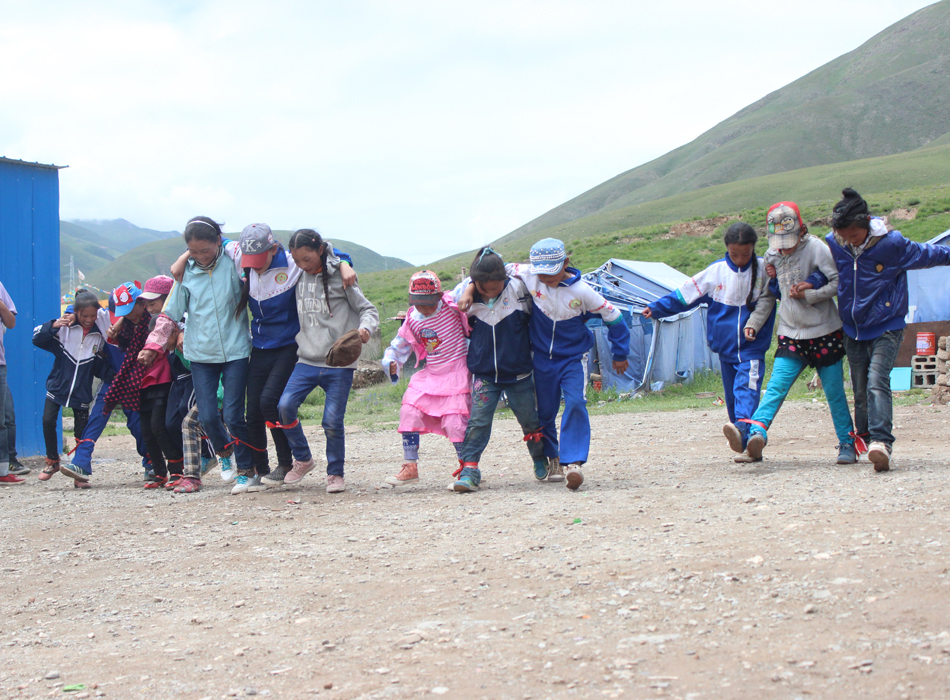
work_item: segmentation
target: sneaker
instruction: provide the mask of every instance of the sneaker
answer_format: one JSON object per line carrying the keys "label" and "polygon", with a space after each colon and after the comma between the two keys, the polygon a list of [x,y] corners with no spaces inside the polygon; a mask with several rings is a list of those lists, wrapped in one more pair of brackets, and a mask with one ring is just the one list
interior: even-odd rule
{"label": "sneaker", "polygon": [[221,457],[218,459],[221,469],[221,479],[226,483],[230,482],[235,479],[236,472],[233,467],[232,462],[230,457]]}
{"label": "sneaker", "polygon": [[173,490],[179,486],[184,478],[183,475],[179,475],[169,475],[167,483],[165,485],[165,490]]}
{"label": "sneaker", "polygon": [[178,494],[185,493],[191,493],[198,492],[201,487],[201,480],[190,477],[184,477],[179,485],[174,489],[174,493]]}
{"label": "sneaker", "polygon": [[249,485],[252,477],[245,474],[239,474],[234,480],[234,484],[230,493],[234,495],[245,493],[249,490]]}
{"label": "sneaker", "polygon": [[219,464],[218,460],[216,456],[211,458],[204,456],[200,456],[200,472],[202,476],[213,469]]}
{"label": "sneaker", "polygon": [[268,487],[262,483],[262,476],[255,474],[248,481],[248,492],[252,493],[257,492],[265,491]]}
{"label": "sneaker", "polygon": [[457,492],[473,492],[479,490],[481,478],[480,470],[478,468],[464,467],[458,479],[453,485],[453,490]]}
{"label": "sneaker", "polygon": [[402,465],[401,469],[397,475],[385,478],[385,483],[395,486],[403,485],[415,482],[419,480],[417,463],[413,462],[407,462]]}
{"label": "sneaker", "polygon": [[559,458],[555,457],[549,459],[548,470],[548,482],[560,482],[564,481],[564,474],[563,465],[560,464]]}
{"label": "sneaker", "polygon": [[743,451],[741,431],[732,423],[726,423],[723,427],[723,433],[727,440],[731,449],[737,453],[742,453]]}
{"label": "sneaker", "polygon": [[284,484],[285,478],[290,471],[290,467],[279,465],[277,467],[271,470],[269,474],[265,475],[261,479],[262,484],[269,486],[279,486]]}
{"label": "sneaker", "polygon": [[566,473],[566,485],[568,489],[575,490],[579,488],[584,483],[584,476],[581,467],[583,466],[580,463],[568,465]]}
{"label": "sneaker", "polygon": [[751,435],[748,441],[746,451],[752,462],[761,461],[763,450],[767,443],[767,435],[756,432]]}
{"label": "sneaker", "polygon": [[6,486],[13,485],[19,485],[25,483],[25,479],[22,478],[14,474],[10,473],[0,478],[0,485]]}
{"label": "sneaker", "polygon": [[74,488],[79,489],[87,489],[91,488],[91,484],[87,481],[83,481],[76,479],[78,480],[74,480]]}
{"label": "sneaker", "polygon": [[842,442],[838,448],[838,454],[836,462],[839,465],[855,464],[858,459],[854,444],[850,442]]}
{"label": "sneaker", "polygon": [[10,457],[9,464],[9,473],[20,476],[30,473],[31,469],[17,460],[16,457]]}
{"label": "sneaker", "polygon": [[763,457],[754,458],[750,455],[748,451],[744,451],[733,458],[736,463],[746,463],[761,462]]}
{"label": "sneaker", "polygon": [[144,486],[145,489],[160,489],[164,487],[167,482],[167,478],[163,476],[156,475],[152,475],[149,479],[145,481]]}
{"label": "sneaker", "polygon": [[313,470],[315,465],[312,458],[306,461],[302,461],[294,460],[292,469],[284,476],[283,484],[288,485],[294,485],[300,482],[306,474]]}
{"label": "sneaker", "polygon": [[39,481],[47,481],[56,473],[60,471],[60,465],[59,461],[53,461],[46,457],[46,465],[38,476]]}
{"label": "sneaker", "polygon": [[345,482],[344,477],[337,475],[328,475],[327,480],[326,493],[341,493],[345,491]]}
{"label": "sneaker", "polygon": [[71,463],[60,464],[59,470],[67,477],[80,481],[89,481],[90,475],[86,473],[78,466]]}
{"label": "sneaker", "polygon": [[873,464],[875,472],[882,472],[889,471],[890,467],[891,448],[886,444],[879,442],[874,442],[869,446],[868,455],[868,459]]}
{"label": "sneaker", "polygon": [[537,480],[544,481],[548,476],[548,463],[546,459],[534,460],[534,474]]}

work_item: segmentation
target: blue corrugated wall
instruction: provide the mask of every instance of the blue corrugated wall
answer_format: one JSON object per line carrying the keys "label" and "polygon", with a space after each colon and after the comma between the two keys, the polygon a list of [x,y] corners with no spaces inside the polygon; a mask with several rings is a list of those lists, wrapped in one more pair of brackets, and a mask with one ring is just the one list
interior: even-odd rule
{"label": "blue corrugated wall", "polygon": [[57,169],[0,161],[0,279],[17,307],[17,322],[15,328],[6,332],[3,339],[8,367],[8,381],[14,398],[17,428],[16,449],[20,458],[46,454],[42,433],[42,416],[45,397],[45,383],[53,364],[53,355],[32,346],[33,327],[60,315],[59,181]]}

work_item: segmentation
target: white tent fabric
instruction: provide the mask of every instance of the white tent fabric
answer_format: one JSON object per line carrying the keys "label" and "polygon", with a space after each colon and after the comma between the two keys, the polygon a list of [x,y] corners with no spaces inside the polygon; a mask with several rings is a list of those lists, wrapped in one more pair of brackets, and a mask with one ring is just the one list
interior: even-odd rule
{"label": "white tent fabric", "polygon": [[718,358],[709,348],[706,339],[706,309],[704,305],[684,313],[658,321],[646,319],[640,314],[645,306],[673,291],[690,278],[664,263],[611,259],[595,270],[584,275],[584,279],[621,311],[631,332],[630,368],[623,376],[613,373],[607,329],[598,318],[588,322],[596,340],[589,361],[591,371],[600,373],[605,387],[615,387],[621,392],[656,389],[664,384],[690,380],[699,370],[720,370]]}

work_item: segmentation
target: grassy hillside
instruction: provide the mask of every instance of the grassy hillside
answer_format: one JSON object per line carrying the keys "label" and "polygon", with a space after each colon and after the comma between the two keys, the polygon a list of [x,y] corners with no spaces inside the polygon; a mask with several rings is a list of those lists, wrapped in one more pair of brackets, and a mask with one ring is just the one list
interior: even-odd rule
{"label": "grassy hillside", "polygon": [[950,22],[950,0],[942,0],[892,25],[859,47],[738,112],[691,142],[651,162],[621,174],[550,211],[511,233],[511,237],[540,237],[537,233],[600,212],[623,210],[634,205],[720,184],[806,167],[868,158],[910,151],[932,143],[950,143]]}
{"label": "grassy hillside", "polygon": [[[154,241],[136,247],[86,275],[88,284],[104,289],[110,289],[127,280],[138,280],[143,282],[149,278],[161,274],[167,274],[171,265],[186,248],[180,235],[174,238]],[[373,271],[384,270],[400,267],[407,267],[411,264],[397,258],[382,256],[363,246],[346,241],[334,240],[333,244],[339,249],[351,255],[355,267],[361,274]],[[287,231],[274,231],[275,235],[285,246],[291,233]],[[239,238],[240,233],[232,233],[227,236],[233,239]]]}
{"label": "grassy hillside", "polygon": [[501,238],[496,243],[503,251],[527,250],[534,241],[549,236],[571,241],[588,236],[679,220],[707,217],[716,212],[736,212],[787,199],[799,202],[836,201],[843,186],[851,186],[866,195],[915,188],[941,186],[950,182],[950,144],[884,157],[807,168],[719,185],[662,199],[604,211],[566,223],[528,233],[519,230]]}
{"label": "grassy hillside", "polygon": [[[950,149],[943,149],[863,162],[851,173],[841,165],[819,167],[725,185],[631,208],[628,220],[640,222],[635,225],[623,226],[623,220],[602,215],[586,219],[587,229],[578,222],[495,247],[510,261],[526,261],[531,242],[545,234],[567,235],[572,265],[588,272],[611,258],[664,262],[686,274],[694,274],[725,254],[721,236],[730,223],[740,218],[754,226],[764,238],[767,206],[783,199],[796,200],[813,233],[822,237],[829,230],[827,218],[840,195],[841,183],[853,184],[868,200],[875,215],[888,215],[901,208],[913,212],[915,219],[908,221],[893,219],[892,225],[914,241],[926,241],[950,228],[950,168]],[[361,274],[361,285],[368,298],[380,307],[381,317],[391,316],[408,306],[406,285],[414,269]],[[438,272],[445,288],[460,279],[460,267],[471,263],[471,252],[424,266]],[[383,327],[383,340],[390,340],[399,324],[391,322]],[[907,178],[899,177],[901,162],[917,163],[917,167],[907,167]],[[885,189],[888,183],[910,183],[916,186],[899,189]],[[763,238],[756,249],[762,255],[767,246]],[[879,190],[862,186],[882,182]]]}

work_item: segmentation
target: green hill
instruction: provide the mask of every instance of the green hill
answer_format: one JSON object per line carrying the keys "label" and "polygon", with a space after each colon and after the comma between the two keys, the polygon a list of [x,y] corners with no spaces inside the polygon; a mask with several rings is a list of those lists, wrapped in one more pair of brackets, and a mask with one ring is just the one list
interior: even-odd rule
{"label": "green hill", "polygon": [[177,231],[160,231],[139,227],[122,218],[106,220],[73,220],[71,223],[89,232],[104,244],[122,252],[126,252],[144,243],[178,237],[181,233]]}
{"label": "green hill", "polygon": [[655,160],[618,175],[524,225],[502,240],[541,238],[539,233],[578,219],[729,182],[808,167],[902,153],[930,145],[950,144],[950,1],[942,0],[892,25],[855,50],[836,59],[736,113],[691,142]]}
{"label": "green hill", "polygon": [[[154,241],[136,247],[86,275],[88,284],[103,289],[111,289],[125,280],[138,280],[144,283],[148,278],[161,274],[168,274],[171,265],[186,248],[180,235],[174,238]],[[343,240],[332,240],[334,245],[351,256],[356,270],[360,273],[409,267],[410,263],[400,259],[383,256],[363,246]],[[292,232],[288,231],[274,231],[275,235],[285,246]],[[228,238],[235,239],[239,237],[239,233],[228,234]]]}

